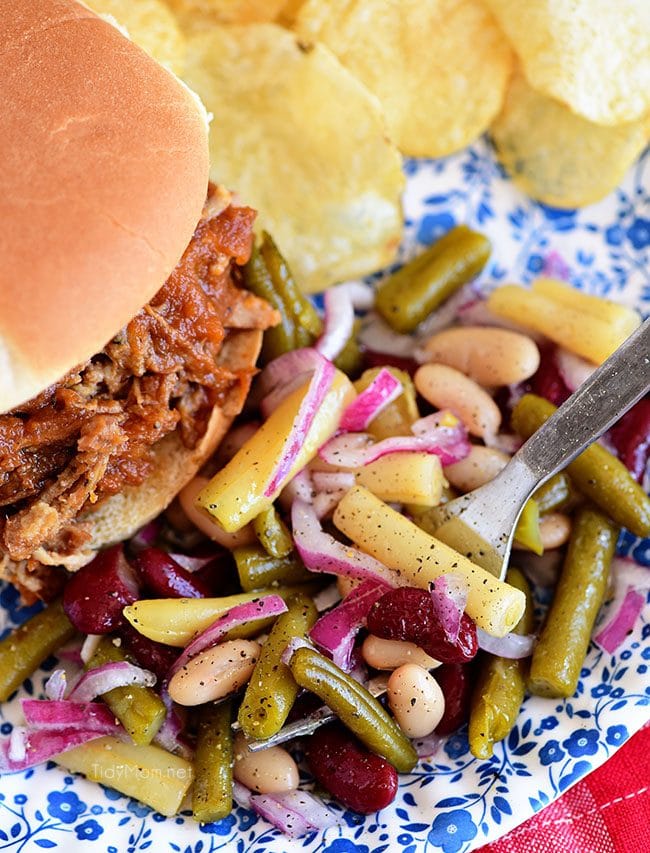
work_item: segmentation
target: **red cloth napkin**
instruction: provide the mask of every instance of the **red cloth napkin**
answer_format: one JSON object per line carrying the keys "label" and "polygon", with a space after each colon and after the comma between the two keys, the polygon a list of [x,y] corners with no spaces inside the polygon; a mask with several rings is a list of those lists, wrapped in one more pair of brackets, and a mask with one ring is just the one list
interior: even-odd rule
{"label": "red cloth napkin", "polygon": [[496,841],[480,848],[476,853],[581,853],[650,853],[650,725],[647,725],[614,754],[607,762],[569,790],[553,803],[521,825]]}

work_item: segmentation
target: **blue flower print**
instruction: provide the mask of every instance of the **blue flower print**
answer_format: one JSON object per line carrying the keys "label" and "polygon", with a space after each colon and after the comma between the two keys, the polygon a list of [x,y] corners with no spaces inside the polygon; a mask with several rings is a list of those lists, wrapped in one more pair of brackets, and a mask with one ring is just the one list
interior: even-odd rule
{"label": "blue flower print", "polygon": [[135,800],[131,800],[127,806],[128,811],[138,817],[145,817],[151,812],[151,808]]}
{"label": "blue flower print", "polygon": [[611,685],[605,683],[601,683],[594,687],[591,691],[591,696],[594,698],[600,698],[607,695],[611,692]]}
{"label": "blue flower print", "polygon": [[448,739],[444,746],[444,750],[451,759],[457,759],[464,755],[468,752],[469,748],[468,740],[466,735],[455,735]]}
{"label": "blue flower print", "polygon": [[610,245],[615,246],[620,246],[622,243],[625,235],[623,229],[618,225],[612,225],[606,229],[604,233],[606,242]]}
{"label": "blue flower print", "polygon": [[608,727],[606,734],[606,742],[613,746],[619,746],[627,740],[628,736],[628,731],[625,725],[616,725]]}
{"label": "blue flower print", "polygon": [[539,254],[535,254],[530,256],[526,264],[528,271],[534,274],[538,274],[542,271],[544,264],[543,258]]}
{"label": "blue flower print", "polygon": [[323,849],[322,853],[368,853],[369,849],[366,845],[357,844],[348,839],[339,838],[334,840],[332,843]]}
{"label": "blue flower print", "polygon": [[640,250],[650,245],[650,220],[640,217],[635,219],[631,226],[628,229],[627,236],[635,249]]}
{"label": "blue flower print", "polygon": [[442,813],[435,818],[428,836],[428,840],[433,846],[441,848],[446,853],[457,853],[466,842],[474,838],[477,833],[477,828],[468,811],[461,809]]}
{"label": "blue flower print", "polygon": [[437,240],[454,227],[455,223],[454,218],[448,213],[426,214],[421,221],[417,235],[418,242],[429,245]]}
{"label": "blue flower print", "polygon": [[81,824],[75,827],[75,832],[79,840],[83,840],[94,841],[104,832],[103,828],[93,818],[85,821]]}
{"label": "blue flower print", "polygon": [[565,752],[561,748],[557,740],[551,739],[540,750],[539,756],[542,764],[546,766],[556,762],[560,761],[564,758]]}
{"label": "blue flower print", "polygon": [[75,823],[77,819],[86,809],[86,804],[82,802],[74,792],[59,792],[55,791],[49,793],[47,797],[48,801],[47,811],[52,817],[69,824]]}
{"label": "blue flower print", "polygon": [[199,826],[199,830],[204,833],[218,835],[226,835],[230,834],[232,828],[236,822],[235,816],[231,814],[215,822],[200,824]]}
{"label": "blue flower print", "polygon": [[549,716],[544,718],[543,718],[540,725],[542,730],[551,730],[555,728],[559,723],[558,717],[553,716]]}
{"label": "blue flower print", "polygon": [[573,733],[563,743],[563,745],[571,756],[575,758],[586,755],[594,755],[598,750],[598,745],[599,733],[595,728],[588,730],[580,730]]}

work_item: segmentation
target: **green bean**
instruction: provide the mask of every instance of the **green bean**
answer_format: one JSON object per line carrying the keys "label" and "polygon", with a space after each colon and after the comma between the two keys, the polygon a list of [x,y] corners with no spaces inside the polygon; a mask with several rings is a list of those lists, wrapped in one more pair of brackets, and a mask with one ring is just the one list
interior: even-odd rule
{"label": "green bean", "polygon": [[[650,499],[621,462],[599,444],[592,444],[567,466],[567,471],[579,491],[604,511],[614,521],[640,537],[650,536]],[[512,425],[516,432],[527,440],[557,409],[554,405],[537,395],[526,394],[517,403],[512,414]]]}
{"label": "green bean", "polygon": [[385,758],[400,772],[410,772],[417,762],[417,755],[409,740],[382,706],[361,684],[345,673],[332,661],[313,649],[301,647],[296,650],[290,659],[290,667],[295,679],[300,686],[316,694],[371,751]]}
{"label": "green bean", "polygon": [[275,586],[279,584],[291,584],[314,581],[315,575],[306,569],[295,551],[283,558],[273,558],[260,546],[242,546],[233,550],[241,587],[246,592]]}
{"label": "green bean", "polygon": [[284,725],[298,692],[298,686],[289,668],[281,659],[283,653],[291,639],[304,636],[316,621],[318,613],[312,600],[304,595],[297,595],[287,600],[288,611],[279,616],[262,648],[259,658],[249,682],[239,711],[238,720],[244,734],[250,739],[265,739],[277,733]]}
{"label": "green bean", "polygon": [[263,238],[260,251],[276,292],[282,300],[289,315],[293,319],[296,329],[299,334],[298,346],[309,346],[319,337],[322,331],[322,321],[311,301],[298,288],[287,263],[270,234],[265,231],[261,234]]}
{"label": "green bean", "polygon": [[23,681],[31,676],[45,659],[74,636],[75,630],[65,614],[61,602],[57,601],[52,603],[18,627],[0,642],[0,701],[6,701],[13,692],[21,685]]}
{"label": "green bean", "polygon": [[[470,750],[475,757],[483,760],[492,757],[494,743],[503,740],[513,728],[524,698],[528,663],[526,659],[515,660],[482,653],[480,660],[480,670],[472,696],[469,726],[469,738]],[[509,568],[506,581],[526,594],[526,609],[514,632],[523,635],[532,633],[534,620],[531,589],[524,575],[517,568]]]}
{"label": "green bean", "polygon": [[194,758],[194,781],[192,791],[192,810],[194,818],[201,822],[215,822],[229,815],[232,810],[233,767],[233,739],[231,726],[232,712],[231,703],[227,701],[219,704],[210,703],[200,707],[197,712],[198,719],[196,748]]}
{"label": "green bean", "polygon": [[[141,686],[125,686],[114,688],[103,694],[102,698],[136,744],[150,744],[166,717],[166,708],[162,700],[152,688]],[[101,639],[86,668],[92,669],[111,662],[126,661],[127,657],[121,649],[115,646],[109,637],[105,636]]]}
{"label": "green bean", "polygon": [[463,285],[477,276],[486,264],[491,250],[490,243],[484,235],[471,231],[467,226],[460,226],[452,229],[423,253],[407,264],[379,285],[376,300],[376,309],[393,329],[402,333],[410,333],[433,311]]}
{"label": "green bean", "polygon": [[575,692],[580,672],[587,650],[597,614],[606,592],[610,566],[614,552],[619,529],[601,512],[591,507],[584,507],[576,514],[567,553],[552,604],[549,609],[532,658],[528,687],[532,694],[549,697],[571,697]]}
{"label": "green bean", "polygon": [[293,543],[290,533],[272,504],[254,519],[253,525],[255,533],[260,543],[271,557],[278,558],[286,557],[293,549]]}
{"label": "green bean", "polygon": [[559,510],[566,506],[575,496],[575,491],[567,474],[563,470],[552,477],[543,485],[534,492],[533,497],[537,503],[541,515],[550,512]]}
{"label": "green bean", "polygon": [[282,299],[275,289],[273,282],[260,251],[254,246],[250,258],[243,269],[244,281],[247,288],[256,295],[266,300],[280,313],[281,320],[277,326],[267,329],[264,334],[262,353],[262,361],[266,363],[276,357],[296,348],[296,335],[295,324]]}
{"label": "green bean", "polygon": [[[371,421],[366,431],[378,440],[396,436],[410,435],[411,426],[420,416],[417,405],[415,388],[410,376],[407,372],[394,367],[387,368],[391,375],[401,383],[403,389],[402,393]],[[367,388],[379,373],[382,367],[367,369],[354,383],[355,390],[359,393]]]}

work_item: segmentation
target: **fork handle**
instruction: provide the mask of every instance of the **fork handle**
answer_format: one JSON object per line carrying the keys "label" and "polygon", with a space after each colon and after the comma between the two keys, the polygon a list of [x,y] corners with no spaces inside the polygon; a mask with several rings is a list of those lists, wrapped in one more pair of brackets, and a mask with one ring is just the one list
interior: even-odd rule
{"label": "fork handle", "polygon": [[650,318],[648,318],[579,388],[526,442],[513,458],[519,470],[526,469],[528,483],[538,487],[564,467],[599,437],[646,393],[650,385]]}

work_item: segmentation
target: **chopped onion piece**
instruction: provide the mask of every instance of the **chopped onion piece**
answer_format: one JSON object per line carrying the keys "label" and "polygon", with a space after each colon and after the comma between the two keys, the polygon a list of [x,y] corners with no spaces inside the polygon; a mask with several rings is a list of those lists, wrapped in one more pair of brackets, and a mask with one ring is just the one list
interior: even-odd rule
{"label": "chopped onion piece", "polygon": [[7,755],[11,762],[21,762],[25,760],[27,753],[27,732],[24,726],[15,726],[10,735]]}
{"label": "chopped onion piece", "polygon": [[352,652],[357,635],[365,623],[367,615],[372,606],[391,587],[373,580],[367,580],[351,591],[341,603],[319,618],[308,634],[310,639],[333,660],[333,662],[346,672],[350,672]]}
{"label": "chopped onion piece", "polygon": [[233,798],[239,807],[251,809],[289,837],[297,838],[316,831],[323,831],[328,828],[342,823],[341,818],[329,809],[318,799],[308,792],[297,790],[281,794],[258,794],[251,791],[236,780],[233,784]]}
{"label": "chopped onion piece", "polygon": [[332,361],[340,354],[353,332],[355,307],[366,310],[374,303],[374,293],[371,288],[360,283],[350,283],[329,288],[324,295],[324,307],[325,311],[323,331],[314,348]]}
{"label": "chopped onion piece", "polygon": [[520,659],[531,656],[537,639],[535,635],[522,635],[511,632],[500,638],[493,637],[477,626],[476,628],[479,647],[484,651],[499,657],[510,659]]}
{"label": "chopped onion piece", "polygon": [[[434,449],[426,452],[432,452],[439,456],[443,466],[462,460],[469,454],[471,447],[465,427],[459,419],[449,411],[444,410],[420,419],[413,423],[411,427],[413,434],[431,443]],[[448,425],[449,421],[453,425]]]}
{"label": "chopped onion piece", "polygon": [[294,540],[298,551],[306,567],[312,572],[322,572],[358,578],[364,580],[369,579],[386,584],[392,587],[398,584],[397,574],[374,558],[353,547],[340,543],[330,535],[323,531],[312,506],[300,500],[296,500],[293,505],[291,516]]}
{"label": "chopped onion piece", "polygon": [[96,634],[88,634],[86,637],[82,645],[80,653],[81,661],[85,664],[87,664],[94,654],[102,638],[102,635]]}
{"label": "chopped onion piece", "polygon": [[500,433],[494,434],[487,434],[484,438],[486,446],[500,451],[509,455],[512,455],[522,446],[523,442],[519,436],[512,434]]}
{"label": "chopped onion piece", "polygon": [[423,759],[431,757],[436,754],[445,738],[433,732],[432,733],[422,738],[412,740],[413,745],[419,758]]}
{"label": "chopped onion piece", "polygon": [[341,431],[363,432],[375,417],[403,393],[401,382],[392,375],[388,369],[382,368],[375,378],[371,382],[344,411],[341,420],[340,427]]}
{"label": "chopped onion piece", "polygon": [[597,369],[596,365],[561,347],[558,347],[555,353],[555,360],[560,374],[565,384],[571,392],[576,391],[592,374]]}
{"label": "chopped onion piece", "polygon": [[290,838],[299,838],[316,830],[303,817],[281,802],[279,795],[274,796],[267,794],[252,794],[251,799],[251,806],[254,811]]}
{"label": "chopped onion piece", "polygon": [[143,548],[152,546],[158,537],[161,529],[161,523],[156,519],[143,526],[130,540],[130,544],[134,550],[142,550]]}
{"label": "chopped onion piece", "polygon": [[271,414],[280,404],[286,398],[297,389],[306,384],[310,377],[310,372],[304,372],[297,375],[287,382],[273,389],[269,394],[264,397],[260,403],[260,410],[263,417],[267,419]]}
{"label": "chopped onion piece", "polygon": [[279,497],[279,501],[281,505],[286,511],[290,511],[295,500],[299,499],[308,504],[313,503],[314,495],[314,489],[309,471],[305,468],[296,475],[292,479],[284,488]]}
{"label": "chopped onion piece", "polygon": [[67,686],[67,677],[65,671],[62,669],[58,669],[53,671],[51,675],[44,686],[45,694],[49,700],[63,700]]}
{"label": "chopped onion piece", "polygon": [[406,358],[412,358],[416,347],[416,340],[409,335],[403,335],[396,332],[376,313],[371,312],[363,319],[358,337],[361,344],[375,352]]}
{"label": "chopped onion piece", "polygon": [[287,606],[281,597],[275,594],[269,594],[233,607],[211,624],[190,643],[174,663],[167,677],[168,679],[185,665],[194,656],[220,642],[231,629],[249,622],[279,615],[287,611]]}
{"label": "chopped onion piece", "polygon": [[315,471],[311,474],[315,489],[319,492],[338,492],[343,490],[347,491],[355,485],[356,480],[353,472],[341,471]]}
{"label": "chopped onion piece", "polygon": [[186,570],[193,573],[199,571],[214,561],[217,556],[217,553],[209,556],[192,556],[180,553],[169,553],[169,557]]}
{"label": "chopped onion piece", "polygon": [[166,703],[168,706],[168,712],[164,721],[154,738],[155,743],[173,754],[175,754],[187,759],[191,759],[192,755],[192,751],[189,746],[182,737],[183,729],[183,723],[176,708],[170,700]]}
{"label": "chopped onion piece", "polygon": [[75,727],[96,731],[103,735],[113,735],[122,730],[114,715],[105,704],[98,702],[77,702],[69,700],[42,700],[22,699],[21,704],[27,726],[32,729],[45,730],[60,730]]}
{"label": "chopped onion piece", "polygon": [[9,773],[18,772],[44,763],[55,756],[70,749],[102,736],[102,733],[89,729],[77,727],[55,730],[40,730],[27,733],[26,755],[20,760],[12,760],[10,756],[10,738],[0,741],[0,773],[5,772]]}
{"label": "chopped onion piece", "polygon": [[295,651],[300,648],[314,649],[315,648],[312,643],[311,643],[303,637],[293,637],[289,642],[282,653],[281,658],[283,663],[288,666]]}
{"label": "chopped onion piece", "polygon": [[332,514],[338,504],[348,490],[345,489],[335,491],[321,492],[315,495],[313,503],[314,511],[318,519],[322,519]]}
{"label": "chopped onion piece", "polygon": [[614,596],[609,606],[610,616],[600,628],[593,638],[594,643],[609,654],[613,654],[625,640],[633,627],[646,602],[647,593],[650,589],[650,569],[642,566],[628,558],[617,558],[612,562],[611,573],[614,580]]}
{"label": "chopped onion piece", "polygon": [[88,702],[116,687],[129,686],[141,686],[152,687],[156,682],[156,677],[152,672],[124,661],[110,662],[84,673],[73,687],[68,697],[71,702]]}
{"label": "chopped onion piece", "polygon": [[468,593],[468,586],[465,580],[459,575],[447,573],[438,578],[430,584],[430,591],[434,606],[435,612],[450,643],[455,644],[460,633],[461,621],[466,605]]}

